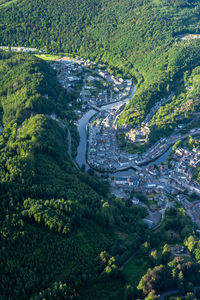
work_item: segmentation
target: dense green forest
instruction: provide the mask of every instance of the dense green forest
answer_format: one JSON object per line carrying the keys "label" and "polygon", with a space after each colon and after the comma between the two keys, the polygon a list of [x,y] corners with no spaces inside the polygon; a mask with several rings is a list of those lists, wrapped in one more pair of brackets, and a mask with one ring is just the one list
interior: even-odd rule
{"label": "dense green forest", "polygon": [[89,57],[94,60],[108,63],[110,72],[117,69],[124,74],[135,78],[138,84],[136,93],[132,100],[126,108],[120,119],[120,124],[130,124],[135,127],[142,121],[144,116],[156,101],[171,90],[176,90],[177,83],[183,79],[183,72],[187,69],[191,69],[198,64],[200,56],[198,51],[200,42],[195,40],[181,41],[179,37],[187,33],[199,33],[200,29],[200,3],[196,0],[179,0],[171,1],[139,0],[97,1],[93,0],[87,1],[70,1],[66,0],[58,1],[34,1],[28,0],[15,2],[10,1],[9,5],[2,7],[0,11],[0,40],[2,45],[13,45],[38,47],[47,51],[75,53],[85,57]]}
{"label": "dense green forest", "polygon": [[[185,238],[191,233],[191,222],[183,211],[171,211],[165,222],[158,232],[151,233],[141,220],[146,214],[145,209],[126,206],[125,202],[108,194],[108,183],[97,176],[82,172],[76,169],[67,153],[68,145],[68,127],[72,133],[73,150],[77,148],[78,136],[72,121],[77,118],[66,104],[76,96],[65,91],[57,81],[56,74],[47,63],[32,55],[0,52],[0,123],[4,124],[0,139],[0,299],[100,299],[157,299],[159,293],[171,288],[190,289],[199,282],[199,242],[195,237]],[[119,121],[120,125],[129,124],[133,127],[138,126],[156,101],[173,91],[175,95],[171,103],[160,109],[152,121],[151,127],[155,137],[160,137],[167,129],[168,135],[177,124],[181,124],[182,120],[190,122],[194,111],[199,111],[199,82],[200,40],[181,40],[181,36],[190,33],[200,33],[200,0],[73,0],[0,0],[0,45],[9,46],[25,46],[36,47],[50,53],[69,53],[105,63],[111,75],[116,71],[120,74],[134,79],[137,84],[136,93],[123,112]],[[136,261],[139,266],[143,261],[145,271],[136,289],[137,282],[129,283],[119,268],[132,254],[138,252]],[[167,243],[185,243],[190,252],[191,260],[172,259]],[[50,118],[53,111],[66,127],[60,128],[59,123]],[[192,90],[186,91],[186,86],[191,86]],[[153,253],[148,252],[155,246]]]}
{"label": "dense green forest", "polygon": [[187,132],[188,129],[195,128],[199,128],[199,121],[200,99],[200,68],[199,66],[190,71],[188,70],[184,72],[184,80],[183,89],[181,93],[173,97],[172,101],[161,107],[158,111],[153,117],[150,124],[151,129],[150,140],[151,143],[155,142],[159,137],[168,135],[172,134],[175,129],[180,131],[180,127],[182,133]]}
{"label": "dense green forest", "polygon": [[[1,53],[0,58],[1,111],[4,129],[0,137],[0,199],[1,216],[0,221],[1,260],[0,299],[47,299],[75,299],[84,286],[89,286],[96,280],[109,281],[118,281],[117,267],[130,255],[145,238],[144,230],[146,227],[141,219],[146,213],[144,209],[126,207],[122,201],[108,194],[108,184],[95,175],[91,176],[86,173],[82,173],[74,167],[67,153],[67,129],[59,127],[58,123],[50,118],[49,114],[56,111],[67,127],[67,95],[57,83],[56,75],[47,63],[31,55],[21,54]],[[66,113],[59,114],[61,107]],[[43,96],[48,93],[48,99]]]}
{"label": "dense green forest", "polygon": [[[172,261],[170,255],[169,248],[166,244],[162,250],[162,257],[165,256],[165,260],[161,261],[158,253],[154,251],[151,255],[153,260],[157,262],[155,266],[147,271],[147,273],[142,277],[138,286],[138,289],[141,290],[146,297],[145,299],[159,299],[159,295],[164,291],[170,291],[168,290],[178,289],[180,292],[180,296],[184,294],[188,291],[192,293],[193,296],[191,298],[187,298],[187,294],[183,299],[196,299],[193,293],[194,287],[198,288],[198,300],[199,298],[200,287],[199,284],[200,280],[199,273],[200,251],[200,245],[198,239],[191,235],[184,240],[184,244],[191,256],[193,260],[185,260],[184,257],[175,257]],[[172,299],[182,299],[176,297]]]}

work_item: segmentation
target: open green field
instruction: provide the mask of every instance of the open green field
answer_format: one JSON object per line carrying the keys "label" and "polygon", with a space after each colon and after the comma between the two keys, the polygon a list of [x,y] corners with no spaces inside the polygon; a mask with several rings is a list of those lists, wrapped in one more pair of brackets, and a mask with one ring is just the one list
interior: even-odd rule
{"label": "open green field", "polygon": [[122,272],[126,280],[126,282],[130,284],[135,287],[137,286],[141,278],[146,272],[148,267],[149,267],[147,262],[141,258],[136,256],[125,266]]}
{"label": "open green field", "polygon": [[46,61],[53,61],[62,57],[61,55],[56,55],[42,54],[38,54],[34,55]]}
{"label": "open green field", "polygon": [[70,54],[66,53],[61,53],[63,54],[54,54],[56,55],[52,54],[38,54],[34,55],[46,61],[55,61],[56,59],[60,59],[60,58],[65,56],[73,58],[74,57]]}

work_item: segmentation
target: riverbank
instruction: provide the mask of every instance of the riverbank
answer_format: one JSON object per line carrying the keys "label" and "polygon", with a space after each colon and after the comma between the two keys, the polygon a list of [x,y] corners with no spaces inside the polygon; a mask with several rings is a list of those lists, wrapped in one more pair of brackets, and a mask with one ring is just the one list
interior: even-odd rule
{"label": "riverbank", "polygon": [[[77,152],[76,160],[79,165],[80,166],[85,165],[87,171],[90,167],[90,166],[87,161],[86,157],[87,147],[87,137],[86,126],[90,121],[92,117],[94,117],[95,114],[97,114],[97,111],[93,109],[91,109],[84,114],[78,122],[78,130],[80,137],[80,142],[78,147]],[[123,97],[118,101],[104,105],[100,106],[102,111],[111,109],[112,108],[121,104],[127,103],[133,96],[135,92],[135,86],[133,85],[128,96],[129,97]]]}

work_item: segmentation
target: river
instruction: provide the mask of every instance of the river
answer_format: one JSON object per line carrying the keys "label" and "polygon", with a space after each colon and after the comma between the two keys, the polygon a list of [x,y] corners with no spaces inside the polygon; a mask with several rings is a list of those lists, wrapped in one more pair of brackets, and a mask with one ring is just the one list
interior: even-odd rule
{"label": "river", "polygon": [[[78,130],[80,138],[80,142],[77,151],[77,155],[76,160],[80,167],[84,164],[87,170],[90,168],[86,160],[87,140],[86,130],[86,126],[90,119],[97,113],[99,112],[95,111],[97,110],[91,109],[83,115],[78,124]],[[132,86],[129,96],[128,95],[126,99],[120,100],[116,102],[101,106],[102,111],[103,110],[107,110],[111,108],[127,102],[128,103],[133,96],[135,92],[135,86]]]}
{"label": "river", "polygon": [[86,155],[87,143],[86,126],[92,116],[93,116],[98,112],[95,110],[91,109],[83,115],[83,116],[79,121],[78,126],[78,130],[80,138],[80,142],[77,151],[77,155],[76,160],[80,167],[84,164],[86,167],[86,171],[89,167],[89,166],[86,161]]}
{"label": "river", "polygon": [[[172,150],[173,146],[171,146],[166,152],[157,159],[156,160],[149,163],[143,166],[143,168],[153,165],[159,165],[164,162],[166,161]],[[123,171],[120,171],[113,174],[116,176],[134,176],[136,171],[131,168]]]}
{"label": "river", "polygon": [[156,165],[154,164],[159,165],[164,162],[165,162],[172,151],[173,146],[170,146],[170,147],[167,151],[154,161],[151,162],[146,165],[147,166]]}
{"label": "river", "polygon": [[[96,110],[92,109],[85,113],[79,121],[78,126],[78,130],[80,137],[80,142],[77,151],[77,155],[76,160],[79,166],[85,165],[86,171],[90,168],[86,160],[87,140],[86,128],[87,124],[92,117],[97,113],[98,113]],[[128,97],[122,100],[110,104],[104,105],[100,108],[103,110],[107,110],[124,103],[128,103],[133,96],[135,92],[135,86],[133,86]],[[157,159],[154,161],[146,165],[147,166],[153,165],[156,164],[158,165],[166,161],[167,157],[168,157],[172,150],[171,146],[166,152]],[[116,172],[115,175],[122,176],[128,176],[132,175],[134,171],[131,169],[127,169],[129,170],[119,171],[121,172]]]}

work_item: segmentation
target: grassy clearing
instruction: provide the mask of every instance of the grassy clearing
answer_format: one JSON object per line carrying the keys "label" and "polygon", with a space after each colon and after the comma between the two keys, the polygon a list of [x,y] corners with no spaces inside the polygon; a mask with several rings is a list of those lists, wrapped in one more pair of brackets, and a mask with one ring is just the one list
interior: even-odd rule
{"label": "grassy clearing", "polygon": [[149,267],[147,262],[141,258],[136,256],[125,266],[122,272],[126,280],[126,282],[130,284],[135,287],[137,286],[141,278],[146,272],[148,267]]}
{"label": "grassy clearing", "polygon": [[72,58],[74,57],[70,54],[68,53],[63,53],[61,54],[38,54],[34,55],[46,61],[55,61],[56,59],[60,59],[62,57],[66,56]]}
{"label": "grassy clearing", "polygon": [[56,61],[54,60],[58,59],[62,57],[62,55],[55,55],[41,54],[38,54],[34,55],[46,61]]}
{"label": "grassy clearing", "polygon": [[110,300],[123,299],[124,287],[123,283],[120,279],[116,278],[111,278],[109,279],[108,277],[104,278],[102,277],[91,283],[87,286],[84,286],[80,292],[81,299],[88,300]]}

